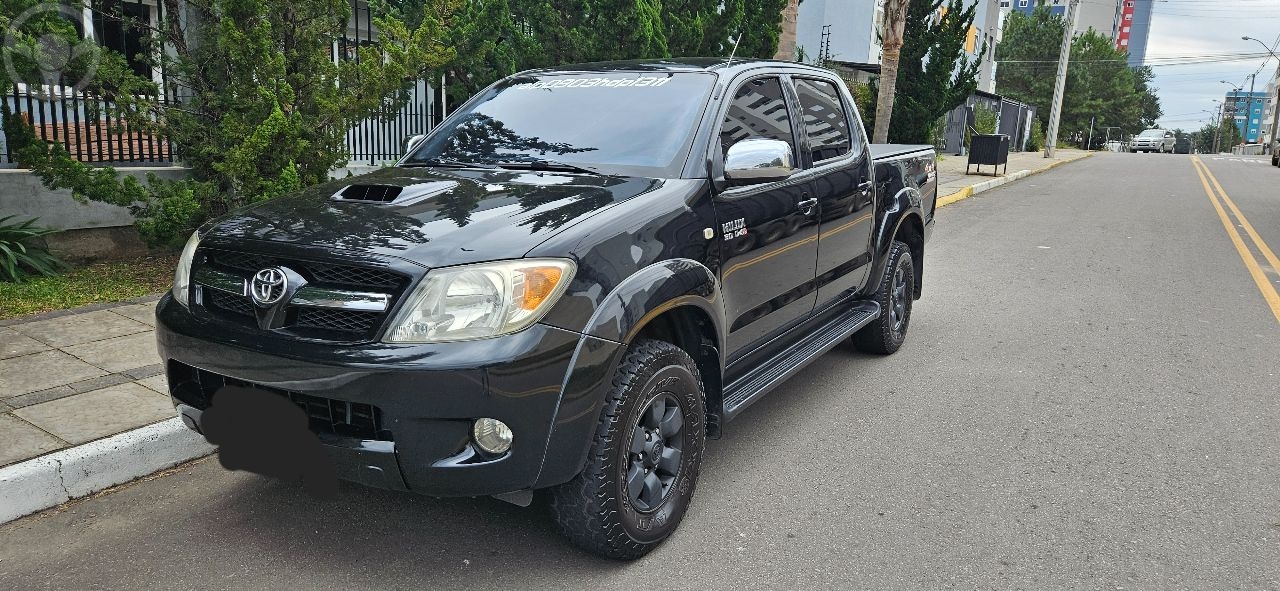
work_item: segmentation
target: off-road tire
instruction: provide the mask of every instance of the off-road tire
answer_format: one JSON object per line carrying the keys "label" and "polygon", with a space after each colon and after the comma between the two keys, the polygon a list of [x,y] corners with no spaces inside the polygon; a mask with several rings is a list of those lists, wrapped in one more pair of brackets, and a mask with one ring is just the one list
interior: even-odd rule
{"label": "off-road tire", "polygon": [[[637,559],[655,548],[677,528],[693,497],[705,444],[705,406],[702,381],[695,363],[684,350],[668,342],[641,339],[630,345],[616,373],[605,401],[584,470],[572,480],[549,490],[550,509],[557,526],[574,544],[592,553],[615,559]],[[627,473],[632,462],[632,435],[653,401],[665,396],[676,402],[683,419],[679,468],[669,487],[663,487],[662,499],[649,511],[638,510],[626,488]]]}
{"label": "off-road tire", "polygon": [[[909,246],[901,241],[894,241],[891,247],[888,261],[874,300],[880,304],[881,314],[877,320],[861,329],[850,338],[855,348],[863,352],[888,355],[896,352],[905,340],[915,293],[915,278],[914,263]],[[895,316],[895,307],[899,302],[901,306]],[[898,275],[900,269],[903,275]]]}

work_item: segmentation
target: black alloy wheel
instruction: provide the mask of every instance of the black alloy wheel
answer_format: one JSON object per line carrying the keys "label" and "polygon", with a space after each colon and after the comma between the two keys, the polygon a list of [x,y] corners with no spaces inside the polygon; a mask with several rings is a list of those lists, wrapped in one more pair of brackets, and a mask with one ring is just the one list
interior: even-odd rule
{"label": "black alloy wheel", "polygon": [[686,351],[669,342],[641,338],[629,345],[612,381],[582,472],[568,482],[549,489],[550,510],[559,528],[575,545],[599,555],[617,559],[637,559],[655,548],[677,529],[694,495],[705,443],[706,421],[703,384],[696,364]]}
{"label": "black alloy wheel", "polygon": [[880,304],[880,316],[854,334],[850,340],[857,350],[869,353],[891,354],[897,351],[905,340],[910,323],[912,304],[915,298],[915,267],[910,248],[907,244],[895,240],[892,244],[886,266],[878,289],[874,295],[874,300]]}
{"label": "black alloy wheel", "polygon": [[892,330],[901,333],[907,320],[907,309],[910,299],[910,293],[906,282],[908,271],[900,266],[894,270],[892,283],[890,289],[890,306],[889,311]]}
{"label": "black alloy wheel", "polygon": [[637,424],[633,426],[630,448],[628,452],[629,462],[625,482],[628,498],[639,513],[652,513],[667,499],[680,473],[683,443],[683,411],[674,396],[668,393],[662,393],[651,401],[638,418]]}

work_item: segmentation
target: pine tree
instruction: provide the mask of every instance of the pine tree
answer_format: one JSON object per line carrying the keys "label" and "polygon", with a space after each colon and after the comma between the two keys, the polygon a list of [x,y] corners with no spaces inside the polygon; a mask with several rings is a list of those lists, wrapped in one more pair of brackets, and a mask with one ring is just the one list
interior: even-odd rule
{"label": "pine tree", "polygon": [[[976,14],[977,4],[966,6],[964,0],[947,0],[944,8],[944,0],[915,0],[908,9],[904,41],[899,62],[897,94],[889,134],[890,142],[919,144],[930,143],[937,121],[957,106],[976,90],[979,59],[966,60],[965,46]],[[977,53],[981,55],[986,49],[982,46]]]}

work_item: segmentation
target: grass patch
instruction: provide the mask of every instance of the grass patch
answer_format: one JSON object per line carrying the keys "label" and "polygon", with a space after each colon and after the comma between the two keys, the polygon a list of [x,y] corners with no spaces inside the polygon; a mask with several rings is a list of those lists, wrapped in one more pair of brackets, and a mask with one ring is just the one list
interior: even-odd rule
{"label": "grass patch", "polygon": [[92,264],[73,268],[57,276],[45,277],[29,277],[22,283],[0,282],[0,319],[71,308],[94,303],[120,301],[162,292],[170,287],[177,258],[177,253],[123,261]]}

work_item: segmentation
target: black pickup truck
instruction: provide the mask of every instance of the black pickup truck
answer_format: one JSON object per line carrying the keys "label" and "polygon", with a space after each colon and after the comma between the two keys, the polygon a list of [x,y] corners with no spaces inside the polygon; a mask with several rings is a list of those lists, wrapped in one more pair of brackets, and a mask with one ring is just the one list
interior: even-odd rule
{"label": "black pickup truck", "polygon": [[674,532],[693,496],[706,441],[720,436],[730,419],[841,341],[871,353],[892,354],[903,342],[921,286],[925,243],[933,228],[937,178],[932,147],[871,145],[842,80],[828,71],[795,63],[688,59],[591,64],[519,73],[483,90],[410,148],[398,165],[238,210],[201,227],[184,248],[172,291],[157,304],[158,342],[175,406],[186,424],[220,445],[273,427],[228,390],[286,406],[340,479],[441,497],[491,495],[526,506],[542,490],[560,527],[578,546],[614,558],[640,557]]}

